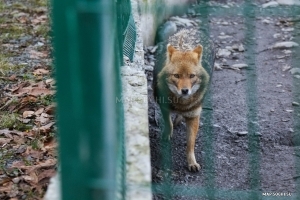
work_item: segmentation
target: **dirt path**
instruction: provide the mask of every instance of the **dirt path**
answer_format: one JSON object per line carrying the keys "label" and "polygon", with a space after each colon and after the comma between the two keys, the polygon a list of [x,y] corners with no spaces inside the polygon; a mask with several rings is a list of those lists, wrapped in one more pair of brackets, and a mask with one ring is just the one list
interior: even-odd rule
{"label": "dirt path", "polygon": [[[186,140],[184,123],[175,128],[172,140],[172,165],[171,176],[173,185],[188,186],[174,199],[187,199],[186,193],[192,192],[191,187],[195,186],[199,188],[211,185],[228,193],[233,192],[232,198],[224,197],[219,199],[245,199],[244,196],[236,195],[235,190],[249,196],[251,190],[255,188],[261,192],[280,192],[295,195],[296,189],[296,181],[298,176],[295,161],[295,153],[299,150],[293,139],[295,132],[293,125],[297,106],[293,97],[295,86],[299,81],[297,74],[291,74],[290,69],[294,67],[291,59],[298,48],[267,49],[278,42],[291,41],[297,42],[293,36],[293,31],[296,25],[290,18],[274,16],[270,17],[257,16],[253,19],[254,31],[250,30],[242,16],[232,17],[215,16],[209,18],[210,35],[218,50],[216,62],[216,66],[210,92],[211,97],[212,111],[204,110],[203,116],[204,120],[199,132],[195,150],[196,158],[202,163],[203,169],[198,173],[192,173],[187,170],[185,156]],[[161,183],[163,174],[160,164],[160,123],[156,120],[160,118],[158,106],[149,97],[149,124],[151,147],[152,175],[153,183]],[[256,95],[256,103],[253,108],[257,110],[255,121],[250,121],[249,115],[253,107],[249,106],[249,100]],[[211,133],[208,132],[205,116],[211,111],[212,121]],[[147,70],[149,86],[152,82],[152,73]],[[253,175],[255,167],[253,160],[257,163],[258,176]],[[249,46],[249,39],[246,34],[254,34]],[[211,141],[212,149],[207,149],[207,144]],[[163,199],[161,195],[156,195],[153,199]],[[257,146],[253,145],[251,137],[257,142]],[[212,155],[211,161],[207,161],[207,155]],[[250,51],[252,47],[255,55],[249,55]],[[256,127],[254,133],[249,127]],[[249,66],[237,65],[233,64],[246,64]],[[253,157],[253,153],[257,152],[257,156]],[[147,91],[152,94],[151,88]],[[252,80],[257,80],[253,85]],[[195,199],[206,199],[199,197]],[[210,168],[212,163],[213,169]],[[253,132],[253,136],[249,135]]]}
{"label": "dirt path", "polygon": [[57,154],[56,130],[54,121],[55,105],[55,81],[53,77],[53,70],[51,54],[49,8],[49,0],[20,0],[16,1],[8,0],[1,0],[0,3],[0,199],[42,199],[49,183],[50,178],[56,174]]}

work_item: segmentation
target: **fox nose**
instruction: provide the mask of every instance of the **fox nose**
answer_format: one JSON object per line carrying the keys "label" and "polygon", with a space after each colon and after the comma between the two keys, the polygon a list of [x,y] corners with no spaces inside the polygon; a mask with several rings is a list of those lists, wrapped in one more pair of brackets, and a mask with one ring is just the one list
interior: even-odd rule
{"label": "fox nose", "polygon": [[189,90],[190,89],[182,89],[181,91],[183,95],[184,95],[188,94]]}

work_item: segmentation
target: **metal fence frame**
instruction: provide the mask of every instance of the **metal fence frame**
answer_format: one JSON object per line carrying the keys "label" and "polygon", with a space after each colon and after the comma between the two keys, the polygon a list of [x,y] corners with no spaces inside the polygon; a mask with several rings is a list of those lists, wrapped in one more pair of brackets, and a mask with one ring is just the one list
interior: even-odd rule
{"label": "metal fence frame", "polygon": [[[171,149],[168,143],[162,139],[161,142],[165,148],[161,150],[163,155],[163,164],[161,167],[163,171],[163,180],[161,184],[153,184],[152,187],[154,193],[162,195],[167,199],[172,199],[173,197],[180,196],[209,199],[261,199],[271,199],[277,197],[265,195],[260,189],[260,152],[260,143],[258,134],[259,128],[257,123],[258,119],[257,100],[257,88],[256,84],[257,80],[256,71],[256,58],[255,27],[255,20],[257,16],[281,16],[290,17],[299,21],[300,13],[300,7],[295,6],[291,8],[283,7],[273,7],[262,9],[249,0],[245,0],[242,6],[238,9],[232,9],[228,13],[228,9],[209,5],[209,1],[203,0],[198,0],[199,5],[197,8],[197,13],[201,13],[201,31],[209,35],[209,23],[208,18],[211,16],[237,16],[244,17],[245,21],[245,43],[247,50],[245,53],[245,60],[250,69],[246,71],[246,89],[247,93],[246,97],[247,111],[248,142],[249,150],[249,170],[250,190],[242,191],[231,189],[215,188],[214,155],[212,150],[213,144],[213,134],[211,134],[213,130],[212,113],[212,104],[211,99],[212,91],[209,92],[204,103],[204,107],[202,115],[204,120],[201,130],[205,135],[210,135],[202,141],[204,144],[202,148],[206,153],[202,156],[205,161],[205,170],[206,168],[205,178],[206,182],[204,187],[188,186],[178,185],[172,184],[170,176],[171,162]],[[295,129],[293,144],[300,145],[300,116],[295,114],[294,117],[294,131]],[[288,196],[281,196],[280,199],[300,199],[300,180],[296,179],[296,192],[292,198]],[[295,149],[295,162],[296,174],[300,174],[300,149]],[[294,96],[293,98],[296,102],[300,100],[300,91],[297,87],[300,81],[294,80]],[[300,57],[294,52],[293,64],[300,62]],[[296,35],[296,41],[300,43],[300,36]],[[295,113],[299,113],[299,107],[295,107]],[[163,130],[167,132],[168,130]]]}
{"label": "metal fence frame", "polygon": [[[60,156],[62,188],[62,199],[80,200],[85,199],[124,199],[126,190],[125,173],[123,109],[121,104],[116,104],[114,100],[121,95],[120,68],[123,63],[124,40],[131,12],[129,0],[88,0],[77,1],[73,0],[53,0],[54,53],[58,88],[57,92],[58,106],[58,117]],[[269,8],[261,12],[249,0],[245,0],[241,11],[246,18],[245,22],[247,43],[247,54],[246,59],[247,63],[252,70],[247,70],[247,80],[246,89],[252,93],[247,96],[249,148],[252,153],[249,156],[251,175],[250,191],[240,191],[217,189],[214,185],[214,167],[213,152],[206,154],[204,158],[210,170],[206,174],[209,181],[204,188],[190,188],[192,196],[203,197],[210,199],[229,198],[262,199],[263,195],[259,191],[259,140],[255,134],[259,128],[252,122],[257,120],[256,96],[255,55],[255,45],[252,41],[255,33],[253,19],[258,15],[266,15],[275,14],[293,17],[294,13],[300,13],[300,9],[292,7],[293,13],[275,8]],[[153,185],[153,192],[163,191],[167,198],[180,194],[184,194],[185,188],[180,185],[172,185],[167,173],[166,181],[160,185]],[[198,8],[202,13],[202,18],[204,28],[209,35],[208,17],[211,12],[207,1],[200,1],[203,6]],[[213,130],[211,118],[212,110],[204,110],[205,120],[202,132],[209,132]],[[299,115],[294,115],[295,144],[300,144],[300,138],[299,134],[300,124]],[[296,168],[297,173],[300,174],[300,151],[296,150],[295,154]],[[204,150],[212,149],[213,137],[204,142]],[[216,8],[215,14],[224,15],[227,11],[221,8]],[[297,198],[300,198],[300,179],[297,179]],[[294,100],[300,100],[299,90],[294,90]],[[210,95],[207,95],[206,107],[211,107]],[[295,56],[293,63],[299,63],[299,56]],[[233,10],[229,15],[236,15],[239,11]],[[300,107],[295,108],[295,113],[300,113]],[[166,148],[166,153],[170,155],[170,148]],[[166,160],[166,168],[170,167],[170,163]],[[299,35],[295,40],[300,41]]]}
{"label": "metal fence frame", "polygon": [[54,50],[54,59],[58,89],[57,88],[58,111],[59,142],[62,190],[62,199],[80,200],[85,199],[125,199],[125,165],[123,104],[114,102],[116,98],[121,98],[121,87],[120,68],[123,63],[123,42],[126,35],[125,32],[131,12],[130,0],[84,0],[80,1],[70,0],[52,0],[53,9],[52,13],[54,36],[53,34]]}

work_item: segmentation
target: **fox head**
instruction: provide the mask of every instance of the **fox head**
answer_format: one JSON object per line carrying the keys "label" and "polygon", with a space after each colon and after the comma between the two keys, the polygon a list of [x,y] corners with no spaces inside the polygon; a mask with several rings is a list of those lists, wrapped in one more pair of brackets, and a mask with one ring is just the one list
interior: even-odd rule
{"label": "fox head", "polygon": [[184,51],[184,52],[177,50],[172,46],[168,44],[167,49],[167,56],[165,68],[164,68],[166,80],[168,87],[173,94],[179,97],[187,98],[198,91],[200,87],[203,80],[203,76],[206,71],[202,68],[201,63],[202,53],[203,49],[201,45],[197,46],[197,47],[190,51]]}

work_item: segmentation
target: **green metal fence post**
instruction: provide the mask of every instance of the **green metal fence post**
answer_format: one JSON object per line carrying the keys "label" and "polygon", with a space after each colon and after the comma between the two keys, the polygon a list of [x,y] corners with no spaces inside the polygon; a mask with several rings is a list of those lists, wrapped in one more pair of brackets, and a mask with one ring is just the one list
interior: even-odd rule
{"label": "green metal fence post", "polygon": [[257,123],[258,119],[257,114],[258,113],[257,106],[258,101],[257,98],[257,76],[255,59],[256,55],[255,48],[256,50],[256,45],[254,37],[256,37],[255,33],[255,21],[256,11],[254,6],[250,0],[246,0],[244,4],[245,28],[246,28],[245,35],[245,43],[247,47],[247,51],[245,57],[245,59],[250,68],[250,69],[245,72],[247,77],[246,82],[246,87],[247,95],[246,93],[247,111],[247,123],[249,135],[248,143],[249,145],[249,178],[251,193],[250,199],[259,199],[260,193],[260,176],[259,172],[260,168],[260,143],[259,138],[257,134],[259,130]]}
{"label": "green metal fence post", "polygon": [[115,2],[110,0],[100,0],[80,1],[71,0],[65,1],[53,0],[53,17],[55,60],[57,79],[58,118],[62,187],[62,199],[70,200],[95,199],[116,199],[116,169],[119,149],[118,140],[121,131],[119,127],[120,117],[120,105],[116,103],[116,98],[120,92],[120,80],[115,60],[115,36],[116,32],[115,19]]}
{"label": "green metal fence post", "polygon": [[[214,141],[213,116],[213,101],[212,103],[213,91],[211,85],[209,90],[206,94],[201,118],[203,123],[203,125],[201,128],[202,133],[203,149],[205,153],[202,159],[204,163],[204,168],[207,172],[205,176],[205,194],[208,199],[216,199],[215,192],[216,194],[215,185],[215,169],[214,156],[215,158],[214,149]],[[208,39],[210,36],[210,26],[209,22],[210,18],[209,14],[212,12],[208,4],[208,1],[202,1],[201,5],[197,11],[201,14],[202,25],[201,25],[200,30]],[[210,62],[207,60],[201,63],[205,69],[213,68],[215,66],[209,66]],[[215,55],[211,55],[214,61]],[[212,75],[210,81],[212,81],[213,77]]]}

